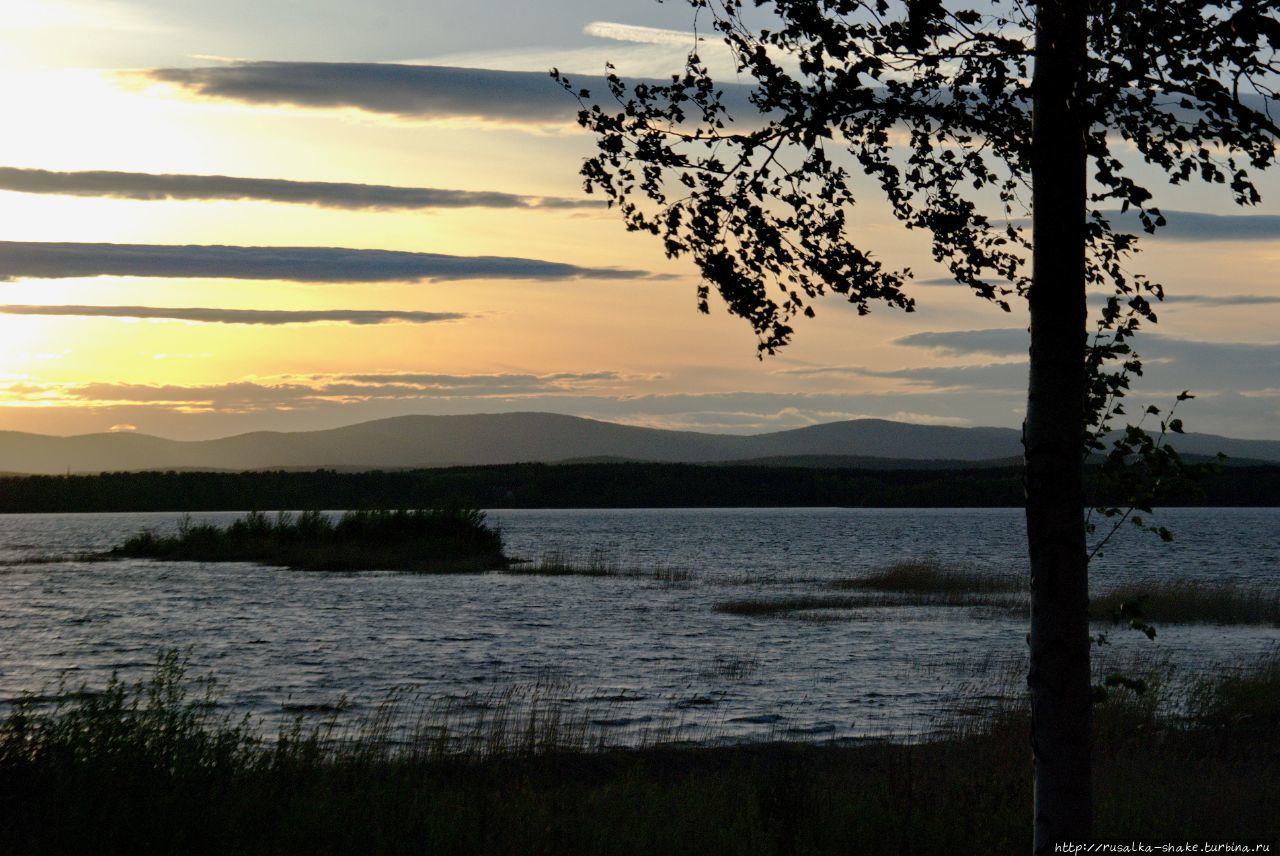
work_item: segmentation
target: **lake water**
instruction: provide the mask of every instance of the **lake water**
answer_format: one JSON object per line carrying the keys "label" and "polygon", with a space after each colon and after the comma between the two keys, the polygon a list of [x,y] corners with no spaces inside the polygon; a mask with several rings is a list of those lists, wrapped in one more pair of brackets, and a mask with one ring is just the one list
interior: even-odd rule
{"label": "lake water", "polygon": [[[1018,670],[1025,648],[1025,621],[1004,611],[971,607],[873,607],[827,620],[779,616],[747,617],[713,611],[715,603],[747,597],[822,592],[832,580],[852,577],[900,560],[922,558],[1016,575],[1025,571],[1022,511],[1015,509],[664,509],[660,510],[503,510],[489,516],[503,530],[509,554],[524,557],[602,555],[620,565],[688,570],[689,581],[668,584],[652,579],[488,575],[422,576],[389,573],[321,574],[241,564],[121,562],[28,564],[34,558],[104,550],[140,530],[172,531],[182,518],[176,514],[20,515],[0,517],[0,701],[66,684],[102,686],[114,669],[129,680],[143,676],[162,649],[187,651],[193,673],[217,675],[228,712],[250,712],[270,729],[299,710],[323,709],[346,697],[359,717],[396,689],[431,699],[470,699],[548,681],[559,699],[621,742],[660,731],[666,737],[845,739],[923,732]],[[1173,544],[1125,530],[1093,564],[1095,592],[1127,581],[1171,578],[1224,581],[1271,589],[1280,581],[1280,509],[1175,509],[1158,515],[1178,536]],[[1194,670],[1249,660],[1280,646],[1280,629],[1169,625],[1153,643],[1136,633],[1113,631],[1108,658],[1149,657]],[[195,519],[226,523],[234,514],[200,514]]]}

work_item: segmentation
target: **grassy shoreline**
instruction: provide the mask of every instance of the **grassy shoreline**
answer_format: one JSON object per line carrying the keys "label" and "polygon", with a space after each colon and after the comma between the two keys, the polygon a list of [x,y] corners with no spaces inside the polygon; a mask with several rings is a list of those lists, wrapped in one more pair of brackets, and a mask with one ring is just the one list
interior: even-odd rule
{"label": "grassy shoreline", "polygon": [[[242,722],[220,718],[199,687],[192,691],[171,657],[148,682],[16,709],[0,725],[0,850],[7,853],[343,853],[424,852],[516,854],[785,853],[987,854],[1025,852],[1030,803],[1026,716],[1019,708],[1001,707],[943,737],[906,744],[827,745],[776,743],[697,748],[670,746],[592,751],[570,724],[530,708],[476,731],[477,741],[449,747],[434,737],[395,746],[386,743],[386,721],[351,739],[327,742],[322,732],[289,731],[263,742]],[[1199,681],[1181,701],[1184,715],[1172,718],[1155,693],[1139,698],[1120,694],[1095,709],[1098,834],[1104,838],[1277,840],[1280,834],[1280,659],[1273,657],[1254,668]]]}

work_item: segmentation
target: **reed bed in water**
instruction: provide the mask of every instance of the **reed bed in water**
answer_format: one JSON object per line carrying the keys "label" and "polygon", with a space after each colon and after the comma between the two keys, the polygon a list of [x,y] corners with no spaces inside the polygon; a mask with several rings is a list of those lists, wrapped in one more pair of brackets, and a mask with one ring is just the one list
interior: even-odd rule
{"label": "reed bed in water", "polygon": [[689,571],[662,565],[646,567],[624,565],[610,558],[603,553],[595,552],[584,558],[575,558],[562,553],[550,553],[535,561],[514,561],[505,571],[510,575],[542,576],[569,576],[649,579],[665,583],[687,582],[693,578]]}
{"label": "reed bed in water", "polygon": [[1026,591],[1026,581],[1019,575],[984,572],[958,567],[949,567],[932,560],[914,560],[895,563],[865,576],[836,581],[835,588],[923,594],[950,594],[1013,593]]}
{"label": "reed bed in water", "polygon": [[[900,562],[862,577],[834,581],[830,587],[850,594],[803,594],[735,599],[715,604],[714,611],[747,616],[782,615],[856,610],[860,608],[898,606],[980,606],[1025,613],[1027,606],[1024,581],[1020,577],[947,567],[933,561]],[[1121,621],[1137,618],[1157,624],[1197,623],[1232,625],[1280,625],[1280,594],[1225,583],[1179,580],[1127,585],[1092,597],[1089,616],[1094,622]]]}
{"label": "reed bed in water", "polygon": [[1142,617],[1157,623],[1186,623],[1280,625],[1280,595],[1225,583],[1212,583],[1175,580],[1138,585],[1128,585],[1094,597],[1090,605],[1091,617],[1097,620],[1121,617],[1122,606],[1135,605]]}

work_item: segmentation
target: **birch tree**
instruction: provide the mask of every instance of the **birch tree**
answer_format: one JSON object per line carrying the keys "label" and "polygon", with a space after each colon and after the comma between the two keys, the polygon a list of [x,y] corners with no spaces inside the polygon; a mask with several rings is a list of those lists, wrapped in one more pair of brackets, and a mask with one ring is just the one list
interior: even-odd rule
{"label": "birch tree", "polygon": [[[1082,460],[1123,409],[1123,394],[1141,365],[1130,342],[1142,323],[1154,323],[1163,288],[1130,268],[1140,235],[1165,225],[1142,163],[1153,165],[1173,185],[1198,180],[1221,186],[1240,205],[1259,202],[1254,174],[1273,165],[1280,128],[1272,118],[1280,29],[1274,0],[991,0],[907,0],[689,0],[698,32],[727,44],[750,91],[751,110],[730,114],[725,95],[696,49],[669,82],[629,85],[609,68],[606,92],[592,93],[552,72],[581,101],[580,123],[595,133],[599,150],[582,167],[586,190],[602,193],[631,229],[653,234],[671,257],[690,257],[699,268],[698,308],[710,312],[713,291],[754,329],[762,357],[789,343],[798,318],[814,315],[824,294],[847,300],[863,315],[877,306],[912,312],[911,271],[884,265],[848,224],[859,195],[880,194],[903,227],[927,234],[934,258],[962,285],[1007,311],[1024,302],[1029,314],[1029,385],[1024,428],[1026,512],[1032,605],[1028,638],[1034,768],[1034,851],[1048,854],[1055,842],[1086,839],[1091,834],[1090,723],[1090,646]],[[1096,295],[1102,308],[1089,317],[1089,295]]]}

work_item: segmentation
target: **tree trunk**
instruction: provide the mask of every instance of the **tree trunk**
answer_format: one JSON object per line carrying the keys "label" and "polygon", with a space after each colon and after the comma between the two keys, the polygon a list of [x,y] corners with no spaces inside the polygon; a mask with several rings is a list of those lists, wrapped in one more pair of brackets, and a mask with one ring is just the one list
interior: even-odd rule
{"label": "tree trunk", "polygon": [[1034,768],[1034,853],[1052,853],[1054,843],[1089,838],[1092,830],[1092,796],[1090,762],[1090,642],[1087,616],[1088,580],[1083,513],[1082,458],[1084,419],[1086,153],[1087,104],[1081,103],[1086,55],[1086,5],[1076,0],[1042,0],[1037,5],[1032,148],[1033,218],[1033,272],[1030,293],[1030,382],[1024,433],[1026,509],[1031,571],[1030,665],[1028,679],[1031,695]]}

